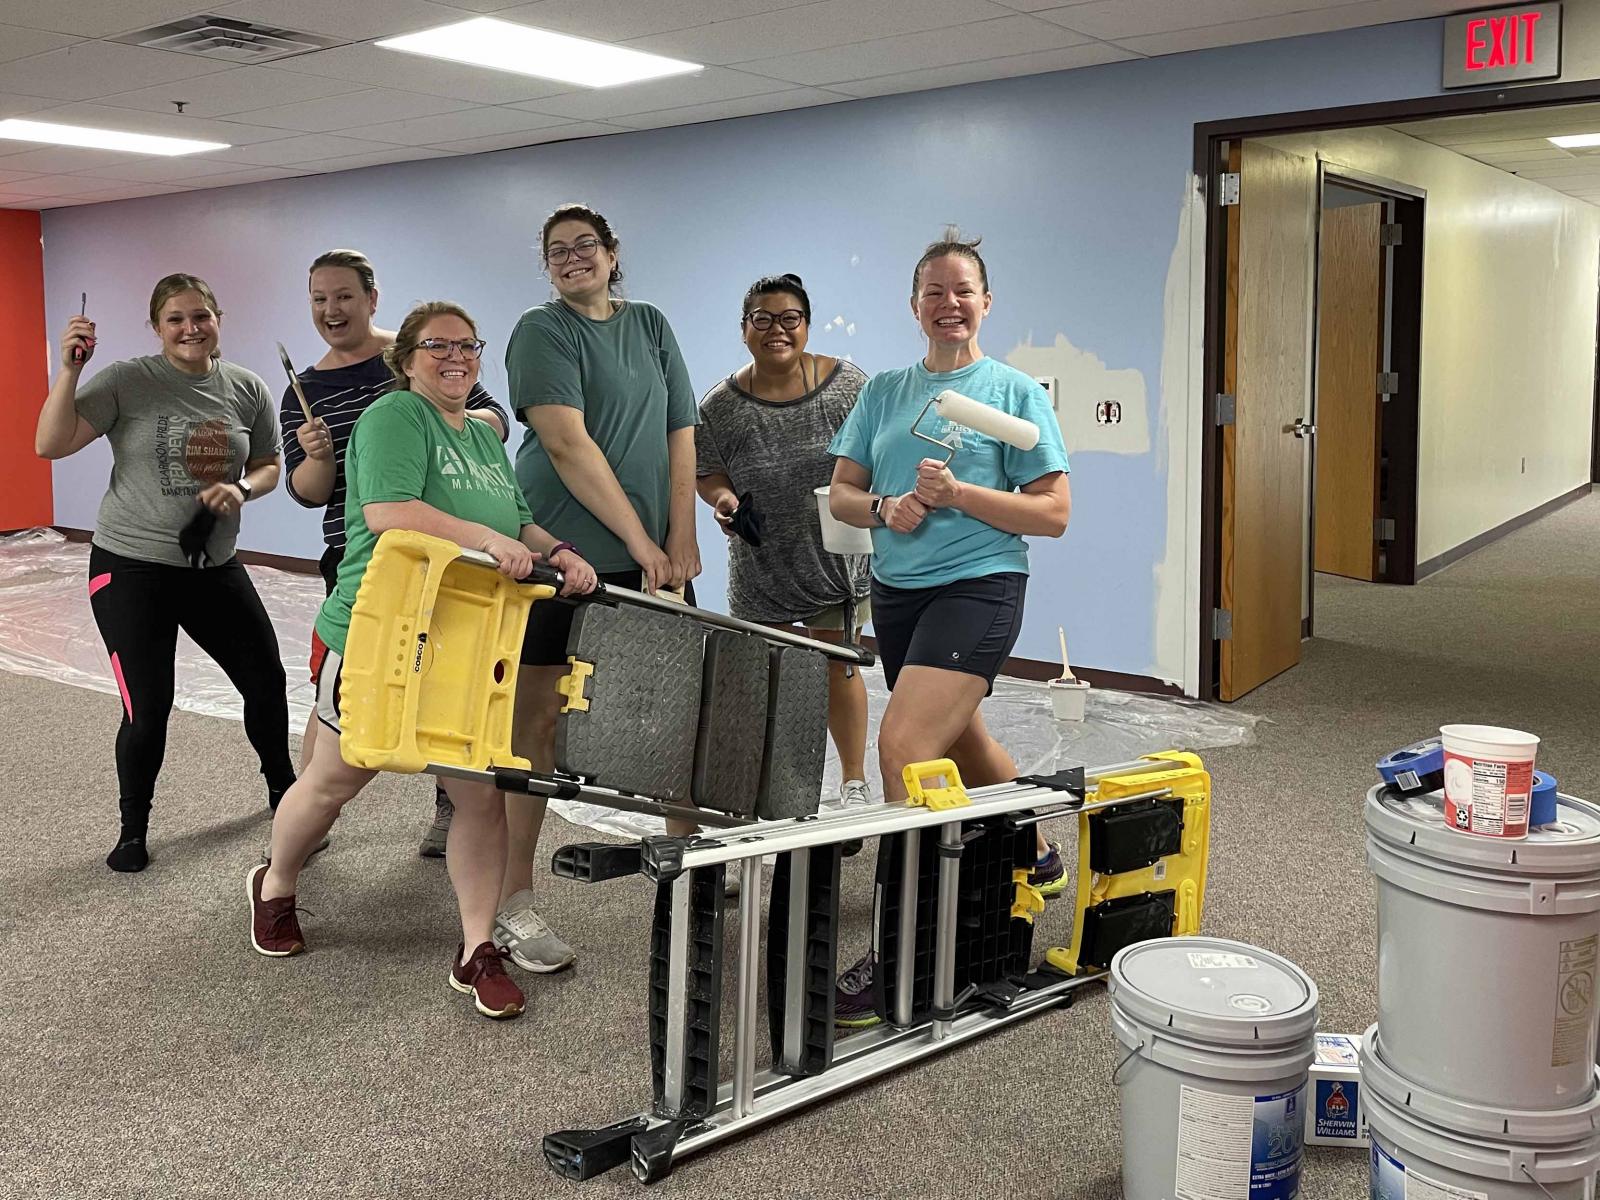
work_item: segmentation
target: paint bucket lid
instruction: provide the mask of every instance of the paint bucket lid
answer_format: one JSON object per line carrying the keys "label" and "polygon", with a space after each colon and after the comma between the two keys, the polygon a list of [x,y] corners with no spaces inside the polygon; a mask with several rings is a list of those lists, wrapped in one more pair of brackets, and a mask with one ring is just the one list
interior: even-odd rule
{"label": "paint bucket lid", "polygon": [[1524,840],[1464,837],[1445,824],[1442,792],[1405,796],[1382,784],[1368,790],[1364,816],[1370,839],[1403,858],[1435,862],[1457,870],[1468,869],[1514,878],[1532,876],[1586,876],[1600,873],[1600,806],[1567,795],[1558,796],[1557,821],[1531,830]]}
{"label": "paint bucket lid", "polygon": [[1412,1119],[1459,1136],[1479,1138],[1510,1145],[1567,1145],[1600,1135],[1600,1091],[1594,1092],[1587,1101],[1567,1108],[1548,1110],[1510,1110],[1462,1101],[1434,1092],[1405,1078],[1385,1061],[1378,1026],[1372,1025],[1363,1036],[1359,1063],[1361,1083]]}
{"label": "paint bucket lid", "polygon": [[1125,947],[1111,961],[1108,988],[1114,1006],[1139,1025],[1201,1042],[1240,1046],[1278,1045],[1304,1040],[1309,1051],[1315,1028],[1318,1000],[1317,987],[1307,974],[1289,960],[1240,942],[1206,937],[1159,938]]}
{"label": "paint bucket lid", "polygon": [[1380,777],[1406,794],[1433,790],[1443,786],[1444,754],[1442,737],[1435,736],[1412,744],[1387,755],[1375,765]]}

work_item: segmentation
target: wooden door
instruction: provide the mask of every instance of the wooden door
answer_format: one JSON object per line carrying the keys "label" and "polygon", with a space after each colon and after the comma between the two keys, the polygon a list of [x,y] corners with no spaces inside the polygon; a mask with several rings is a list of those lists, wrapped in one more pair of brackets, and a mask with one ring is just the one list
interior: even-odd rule
{"label": "wooden door", "polygon": [[1378,577],[1378,548],[1374,524],[1379,512],[1379,468],[1381,401],[1376,380],[1382,363],[1382,289],[1380,235],[1384,217],[1381,202],[1326,209],[1322,218],[1318,268],[1316,399],[1316,474],[1314,494],[1314,569],[1370,582]]}
{"label": "wooden door", "polygon": [[1236,423],[1224,429],[1221,472],[1220,607],[1231,615],[1231,634],[1220,642],[1219,697],[1234,700],[1300,661],[1305,505],[1305,458],[1310,442],[1294,435],[1295,422],[1309,418],[1312,284],[1317,183],[1315,162],[1246,141],[1235,161],[1241,180],[1239,204],[1228,208],[1228,274],[1224,370],[1228,390],[1236,399]]}

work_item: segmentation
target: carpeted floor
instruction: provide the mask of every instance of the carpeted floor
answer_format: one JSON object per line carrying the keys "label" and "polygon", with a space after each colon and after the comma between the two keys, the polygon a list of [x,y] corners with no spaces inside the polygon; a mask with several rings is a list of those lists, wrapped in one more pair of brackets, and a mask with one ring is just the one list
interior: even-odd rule
{"label": "carpeted floor", "polygon": [[[543,1132],[619,1118],[647,1102],[644,1000],[649,889],[640,879],[590,886],[547,880],[546,913],[583,955],[575,972],[527,980],[532,1014],[503,1026],[484,1021],[444,985],[455,919],[443,866],[414,854],[432,792],[423,780],[383,777],[352,807],[302,881],[312,953],[270,962],[248,948],[243,879],[267,832],[262,793],[238,724],[175,713],[147,873],[116,877],[101,862],[113,834],[115,698],[9,674],[0,678],[9,851],[0,863],[0,1197],[505,1197],[634,1194],[625,1173],[577,1186],[551,1177],[539,1156]],[[1316,633],[1300,667],[1257,691],[1242,706],[1265,717],[1253,746],[1207,752],[1217,786],[1206,929],[1291,956],[1319,981],[1325,1029],[1360,1031],[1374,1016],[1374,909],[1364,864],[1361,801],[1379,755],[1450,720],[1493,720],[1541,733],[1540,763],[1574,793],[1600,794],[1593,698],[1600,682],[1600,497],[1589,497],[1408,590],[1321,580]],[[1118,1196],[1120,1133],[1106,1001],[1098,992],[1069,1011],[1047,1014],[687,1162],[654,1190],[665,1196],[950,1197],[1002,1194],[1108,1200]],[[1365,1197],[1365,1158],[1356,1152],[1310,1152],[1304,1194],[1317,1200]],[[849,862],[844,916],[859,942],[868,919],[866,856]],[[1056,903],[1042,923],[1045,942],[1066,939],[1067,903]],[[552,821],[545,846],[593,837]]]}

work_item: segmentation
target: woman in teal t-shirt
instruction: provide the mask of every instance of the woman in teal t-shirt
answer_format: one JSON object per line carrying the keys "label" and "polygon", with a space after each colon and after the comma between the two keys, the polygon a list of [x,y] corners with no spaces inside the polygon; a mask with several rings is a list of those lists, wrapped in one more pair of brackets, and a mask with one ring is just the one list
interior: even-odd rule
{"label": "woman in teal t-shirt", "polygon": [[[465,418],[465,400],[476,384],[483,344],[468,313],[452,303],[431,302],[412,309],[385,356],[400,388],[374,402],[355,425],[346,458],[346,549],[335,587],[318,614],[315,628],[322,661],[314,663],[317,717],[335,735],[317,737],[307,769],[283,798],[274,821],[271,862],[251,869],[247,882],[252,904],[252,946],[263,955],[283,958],[305,949],[294,906],[297,878],[306,856],[375,773],[346,764],[339,749],[339,672],[355,596],[379,536],[387,529],[414,529],[490,554],[503,574],[521,579],[541,556],[566,575],[565,595],[592,591],[596,574],[574,550],[533,523],[498,437],[486,424]],[[506,863],[505,796],[491,785],[448,779],[444,784],[456,809],[445,853],[460,912],[462,942],[452,962],[450,986],[473,997],[477,1010],[489,1017],[513,1017],[524,1008],[524,994],[503,970],[504,953],[491,936]]]}
{"label": "woman in teal t-shirt", "polygon": [[[830,449],[837,456],[829,504],[836,519],[873,530],[872,610],[879,655],[892,694],[877,739],[886,802],[904,801],[903,767],[915,762],[951,758],[969,787],[1014,780],[1018,767],[985,727],[978,709],[1020,634],[1028,568],[1025,536],[1059,537],[1066,527],[1070,510],[1067,457],[1050,402],[1040,386],[1020,371],[986,357],[978,346],[979,329],[992,304],[986,267],[976,248],[952,229],[926,250],[914,270],[911,307],[927,339],[927,354],[912,367],[880,373],[869,381]],[[911,430],[928,401],[949,389],[1039,426],[1039,444],[1027,452],[928,414],[922,430],[958,448],[946,466]],[[846,1028],[875,1024],[871,985],[874,963],[869,955],[838,978],[835,1019]],[[1059,891],[1066,880],[1060,854],[1040,834],[1033,883],[1048,895]]]}

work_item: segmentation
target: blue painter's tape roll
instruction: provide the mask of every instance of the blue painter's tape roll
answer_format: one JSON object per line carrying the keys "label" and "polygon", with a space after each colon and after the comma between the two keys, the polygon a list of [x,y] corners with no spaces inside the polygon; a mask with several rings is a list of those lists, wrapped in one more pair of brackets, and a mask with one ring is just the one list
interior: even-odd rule
{"label": "blue painter's tape roll", "polygon": [[1376,768],[1381,777],[1392,787],[1407,795],[1434,791],[1443,788],[1444,754],[1441,737],[1434,737],[1413,744],[1391,753],[1377,763]]}
{"label": "blue painter's tape roll", "polygon": [[1554,823],[1557,819],[1557,782],[1554,777],[1544,772],[1535,770],[1531,796],[1529,826],[1540,826]]}

